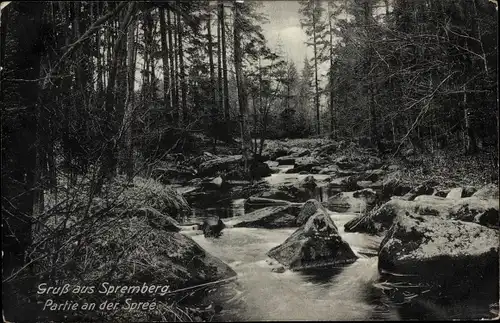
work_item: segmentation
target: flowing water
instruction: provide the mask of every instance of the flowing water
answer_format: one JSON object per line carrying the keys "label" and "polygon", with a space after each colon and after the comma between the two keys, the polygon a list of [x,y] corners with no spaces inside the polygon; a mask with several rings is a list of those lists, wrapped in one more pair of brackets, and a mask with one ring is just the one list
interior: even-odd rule
{"label": "flowing water", "polygon": [[283,242],[296,229],[281,229],[275,230],[244,228],[232,228],[225,231],[220,239],[207,239],[201,234],[192,238],[209,252],[229,264],[238,273],[238,281],[220,287],[211,297],[222,305],[223,310],[216,319],[223,321],[233,320],[237,321],[260,320],[329,320],[398,319],[396,311],[386,306],[382,295],[377,295],[372,286],[378,277],[377,257],[367,258],[362,251],[375,251],[378,244],[378,239],[360,234],[342,232],[343,224],[353,215],[338,215],[336,221],[343,237],[360,257],[355,263],[342,267],[316,271],[273,273],[271,267],[266,261],[266,252]]}
{"label": "flowing water", "polygon": [[[457,304],[444,308],[430,303],[404,309],[394,304],[377,288],[378,273],[376,252],[382,238],[358,233],[344,233],[344,224],[357,214],[333,213],[330,214],[339,229],[339,233],[359,257],[356,262],[342,267],[303,272],[293,272],[288,270],[283,273],[273,273],[266,253],[272,248],[284,242],[296,229],[227,228],[219,239],[206,238],[197,231],[187,232],[200,246],[232,267],[238,275],[237,280],[210,290],[203,299],[221,306],[222,310],[212,319],[216,321],[321,320],[389,320],[412,319],[445,319],[471,317],[488,317],[488,309],[481,304],[479,309],[472,304]],[[308,175],[286,174],[282,172],[267,178],[271,185],[278,185],[299,180]],[[244,214],[243,200],[235,200],[226,209],[225,218]],[[196,217],[200,218],[205,215],[220,214],[220,206],[197,212]],[[326,199],[324,190],[320,189],[318,199]],[[322,175],[314,175],[318,181],[323,181]]]}

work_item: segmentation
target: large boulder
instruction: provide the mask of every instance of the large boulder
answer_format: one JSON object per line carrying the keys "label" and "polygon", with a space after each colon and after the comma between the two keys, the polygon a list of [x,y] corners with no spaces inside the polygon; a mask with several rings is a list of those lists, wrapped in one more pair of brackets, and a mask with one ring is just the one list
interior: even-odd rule
{"label": "large boulder", "polygon": [[434,185],[436,184],[431,182],[427,182],[413,188],[408,192],[400,198],[411,201],[412,200],[413,200],[417,197],[423,195],[433,195],[435,192]]}
{"label": "large boulder", "polygon": [[336,225],[327,213],[320,210],[317,211],[305,224],[294,232],[285,242],[269,251],[267,255],[276,260],[286,267],[292,270],[300,270],[310,268],[314,268],[332,266],[354,262],[357,258],[347,242],[342,239],[338,233]]}
{"label": "large boulder", "polygon": [[250,212],[254,211],[255,210],[267,207],[276,206],[287,206],[291,204],[291,202],[285,200],[281,200],[268,198],[264,198],[256,196],[253,196],[245,200],[244,207],[245,211]]}
{"label": "large boulder", "polygon": [[[297,182],[284,184],[277,187],[277,190],[281,191],[280,196],[282,196],[281,198],[298,202],[304,202],[316,195],[318,184],[314,177],[310,175]],[[278,196],[276,193],[276,197]]]}
{"label": "large boulder", "polygon": [[293,147],[289,149],[288,154],[288,155],[296,157],[300,157],[309,156],[311,153],[311,151],[306,148],[297,147]]}
{"label": "large boulder", "polygon": [[[268,191],[271,187],[268,182],[264,181],[253,182],[255,183],[248,185],[236,186],[232,187],[228,194],[231,200],[243,198],[244,199],[257,195],[265,191]],[[230,181],[227,182],[230,183]]]}
{"label": "large boulder", "polygon": [[294,158],[294,168],[287,170],[286,173],[292,173],[309,172],[315,167],[321,166],[321,165],[325,163],[325,161],[321,160],[316,157],[304,156],[306,157],[300,157]]}
{"label": "large boulder", "polygon": [[330,192],[355,191],[361,189],[361,188],[357,183],[358,181],[356,176],[348,176],[346,177],[334,178],[328,183],[327,188]]}
{"label": "large boulder", "polygon": [[343,156],[339,157],[335,159],[335,163],[343,170],[351,170],[349,169],[355,170],[359,172],[364,172],[372,169],[376,169],[382,166],[382,163],[381,159],[375,156],[363,155],[357,156],[349,156],[351,157]]}
{"label": "large boulder", "polygon": [[347,169],[351,169],[359,165],[359,162],[357,160],[353,160],[346,156],[340,156],[334,160],[335,164],[341,169],[343,170]]}
{"label": "large boulder", "polygon": [[198,174],[201,176],[212,176],[217,172],[231,169],[240,165],[244,162],[243,155],[234,155],[230,156],[219,157],[207,160],[200,164],[198,170]]}
{"label": "large boulder", "polygon": [[281,148],[277,148],[277,149],[270,152],[269,154],[269,158],[274,161],[275,161],[280,157],[287,156],[288,154],[288,149],[287,149],[283,147]]}
{"label": "large boulder", "polygon": [[373,210],[367,214],[361,215],[346,223],[344,227],[346,232],[360,232],[372,234],[381,234],[388,230],[397,216],[406,214],[407,212],[426,216],[436,216],[445,219],[452,219],[478,223],[490,226],[498,226],[498,220],[499,204],[498,200],[490,199],[479,199],[474,197],[458,199],[458,200],[426,195],[417,196],[414,201],[409,201],[398,198],[394,198],[387,202],[377,209]]}
{"label": "large boulder", "polygon": [[381,243],[378,261],[379,269],[383,279],[400,282],[402,280],[419,285],[426,289],[440,298],[452,298],[456,299],[469,298],[477,292],[483,292],[489,286],[493,292],[492,296],[498,300],[498,267],[499,256],[498,251],[499,231],[476,224],[433,217],[424,217],[407,214],[397,217],[393,225]]}
{"label": "large boulder", "polygon": [[[212,283],[231,278],[236,278],[236,273],[225,263],[208,253],[198,244],[189,237],[179,232],[170,232],[155,226],[151,226],[147,218],[141,216],[120,217],[111,222],[105,217],[95,217],[93,225],[86,227],[87,233],[73,243],[58,245],[59,261],[56,265],[64,266],[69,259],[72,269],[64,271],[64,282],[74,286],[81,284],[83,278],[87,285],[100,285],[104,280],[113,286],[123,285],[124,281],[128,286],[168,286],[169,291],[197,286],[201,284]],[[113,314],[113,322],[118,318],[122,321],[158,321],[175,319],[174,315],[163,312],[124,309],[120,307]],[[55,311],[54,314],[61,314],[52,321],[103,321],[103,316],[97,312],[78,309],[74,311]],[[99,304],[110,300],[110,295],[94,293],[85,295],[86,301]],[[36,257],[43,260],[41,251],[51,250],[57,246],[49,239],[43,246],[47,248],[35,253]],[[144,295],[131,294],[126,296],[134,302],[145,301]],[[40,266],[33,269],[35,275],[43,275],[46,267]],[[68,293],[66,301],[78,301],[79,295]],[[158,298],[166,290],[157,290],[147,297]],[[75,248],[87,248],[93,253],[75,252]],[[44,229],[52,230],[57,228],[53,227]]]}
{"label": "large boulder", "polygon": [[269,199],[282,200],[289,201],[291,202],[295,200],[295,196],[289,192],[282,190],[278,188],[272,188],[270,189],[255,195],[254,197],[259,197]]}
{"label": "large boulder", "polygon": [[471,196],[474,197],[484,199],[499,199],[499,189],[498,185],[494,184],[489,184],[484,186],[477,191]]}
{"label": "large boulder", "polygon": [[353,192],[344,192],[338,193],[327,200],[324,204],[326,208],[332,211],[337,212],[359,212],[359,213],[367,211],[371,207],[373,206],[377,199],[377,195],[375,191],[371,189],[364,189]]}
{"label": "large boulder", "polygon": [[224,223],[220,218],[216,217],[205,218],[204,220],[200,227],[201,231],[202,230],[205,237],[218,237],[222,235],[222,231],[226,226]]}
{"label": "large boulder", "polygon": [[399,171],[395,171],[395,172],[388,174],[383,181],[382,190],[382,199],[387,200],[391,198],[389,197],[396,196],[402,196],[409,192],[412,188],[411,184],[403,178],[403,174]]}
{"label": "large boulder", "polygon": [[279,228],[296,227],[296,212],[291,204],[286,206],[278,206],[262,208],[238,217],[234,217],[227,221],[226,220],[228,226],[239,227],[265,228],[270,229]]}
{"label": "large boulder", "polygon": [[250,168],[250,173],[251,177],[255,179],[259,179],[265,177],[270,176],[273,172],[267,163],[260,162],[256,161],[255,161],[251,163]]}
{"label": "large boulder", "polygon": [[454,219],[469,222],[473,222],[484,225],[491,226],[499,226],[499,199],[480,199],[476,197],[471,197],[458,200],[452,207],[450,211],[450,217]]}
{"label": "large boulder", "polygon": [[419,196],[413,201],[409,201],[401,199],[393,199],[387,202],[378,208],[373,210],[367,214],[361,215],[346,223],[344,226],[346,232],[360,232],[372,234],[382,234],[392,226],[394,220],[397,216],[406,214],[407,212],[425,215],[448,217],[454,201],[434,196]]}
{"label": "large boulder", "polygon": [[340,169],[339,168],[338,166],[333,164],[334,165],[329,165],[321,169],[318,173],[321,174],[326,174],[333,175],[338,173]]}

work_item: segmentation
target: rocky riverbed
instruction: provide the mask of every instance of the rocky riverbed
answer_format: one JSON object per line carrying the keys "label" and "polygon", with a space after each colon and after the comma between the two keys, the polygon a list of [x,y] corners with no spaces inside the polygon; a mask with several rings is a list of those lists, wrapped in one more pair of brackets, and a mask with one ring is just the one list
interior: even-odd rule
{"label": "rocky riverbed", "polygon": [[[199,245],[225,262],[238,274],[238,284],[218,288],[210,298],[224,309],[217,318],[246,320],[289,319],[414,319],[490,318],[498,315],[498,266],[499,218],[498,187],[495,183],[478,186],[455,186],[430,179],[422,182],[410,182],[399,164],[390,165],[371,151],[331,142],[301,147],[276,147],[265,151],[265,161],[259,161],[253,178],[247,181],[237,177],[243,159],[237,156],[217,156],[207,153],[193,165],[193,179],[176,184],[177,188],[194,208],[193,215],[184,218],[181,233],[192,237]],[[213,230],[223,234],[218,238],[204,236],[199,230],[203,221],[214,217]],[[305,312],[297,311],[307,303]]]}

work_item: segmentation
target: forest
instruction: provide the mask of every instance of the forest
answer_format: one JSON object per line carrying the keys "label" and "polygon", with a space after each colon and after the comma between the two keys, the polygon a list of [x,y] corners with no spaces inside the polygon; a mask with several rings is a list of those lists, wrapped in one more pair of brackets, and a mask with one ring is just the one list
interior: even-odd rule
{"label": "forest", "polygon": [[[329,190],[323,205],[333,212],[340,212],[337,204],[327,203],[334,197],[350,210],[353,198],[371,201],[354,226],[370,234],[382,232],[373,214],[394,196],[429,195],[446,197],[456,187],[461,187],[460,199],[485,196],[480,188],[488,183],[498,199],[498,143],[499,129],[497,65],[498,6],[495,0],[299,0],[297,13],[308,49],[300,69],[281,45],[270,44],[263,29],[270,19],[263,8],[266,1],[234,0],[164,1],[3,1],[0,19],[0,80],[2,172],[2,291],[4,321],[90,319],[118,321],[143,320],[218,320],[219,306],[202,308],[200,297],[178,298],[178,294],[156,296],[160,305],[152,311],[75,311],[48,311],[36,290],[41,282],[53,286],[99,285],[104,281],[117,285],[168,284],[172,290],[190,288],[240,275],[217,251],[182,232],[196,223],[207,238],[216,239],[223,227],[229,232],[234,212],[228,201],[244,200],[245,213],[269,206],[288,208],[287,219],[301,217],[290,210],[317,197],[319,186]],[[484,199],[445,214],[461,214],[459,220],[486,228],[498,237],[498,204]],[[53,302],[102,302],[99,294],[68,293],[50,296]],[[299,176],[282,185],[276,188],[270,179],[286,174]],[[348,191],[377,192],[373,202],[364,194],[345,197]],[[213,208],[224,209],[226,213],[211,214]],[[354,230],[352,223],[346,223],[345,231]],[[439,213],[444,202],[434,203]],[[309,174],[328,175],[326,180]],[[288,221],[280,218],[272,227]],[[186,259],[198,258],[196,265]],[[137,299],[149,301],[148,294]],[[399,173],[397,180],[387,175]]]}

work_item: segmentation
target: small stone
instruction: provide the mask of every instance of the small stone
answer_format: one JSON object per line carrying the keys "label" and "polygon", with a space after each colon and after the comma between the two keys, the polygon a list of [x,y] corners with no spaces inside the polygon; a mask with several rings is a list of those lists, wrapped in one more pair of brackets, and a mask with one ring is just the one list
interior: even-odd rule
{"label": "small stone", "polygon": [[272,272],[279,273],[284,273],[286,271],[284,267],[282,266],[277,266],[279,267],[274,267],[272,268]]}

